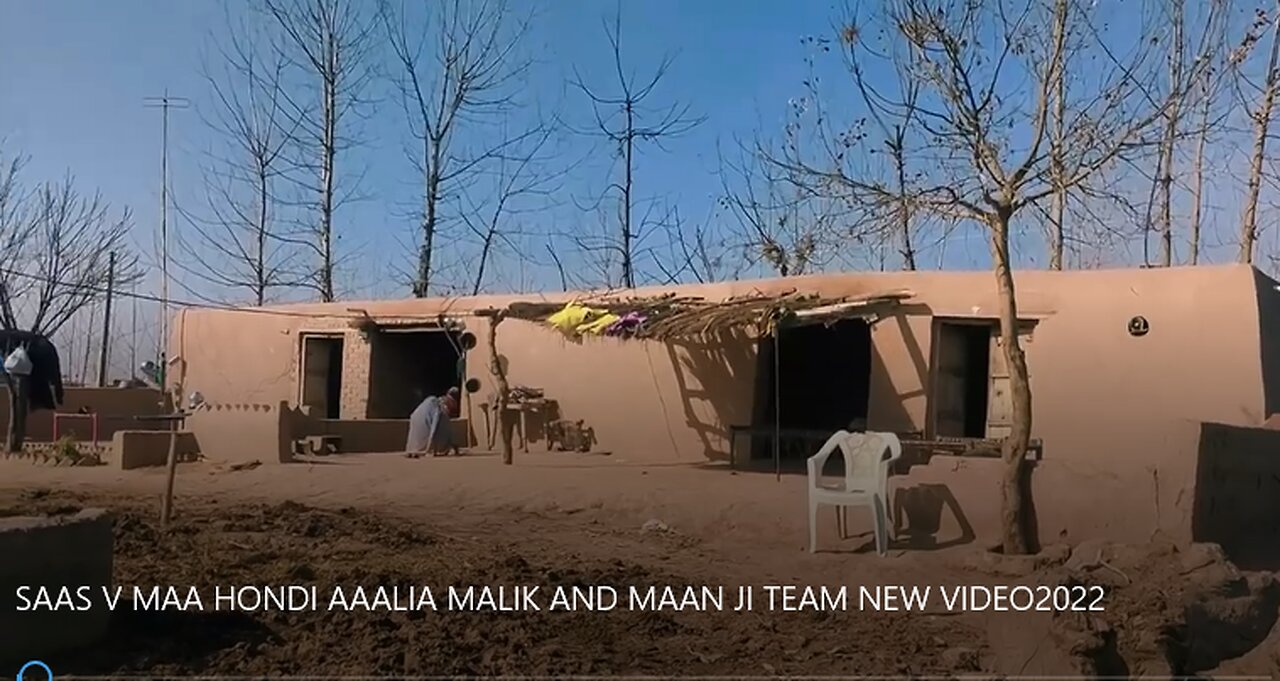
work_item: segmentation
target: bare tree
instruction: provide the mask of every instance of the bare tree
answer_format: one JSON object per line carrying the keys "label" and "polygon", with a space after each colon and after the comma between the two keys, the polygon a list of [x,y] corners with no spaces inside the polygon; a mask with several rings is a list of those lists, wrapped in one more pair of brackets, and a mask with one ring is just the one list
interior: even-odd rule
{"label": "bare tree", "polygon": [[1158,266],[1170,267],[1174,260],[1173,214],[1174,166],[1177,155],[1177,143],[1188,135],[1183,118],[1183,100],[1195,101],[1185,95],[1197,90],[1202,93],[1208,90],[1207,80],[1214,74],[1210,63],[1198,64],[1194,72],[1197,78],[1190,78],[1188,56],[1208,60],[1216,50],[1219,27],[1225,14],[1226,4],[1219,2],[1203,3],[1206,12],[1200,17],[1200,36],[1198,40],[1189,39],[1186,0],[1163,0],[1161,5],[1167,12],[1168,35],[1167,40],[1167,92],[1176,94],[1169,101],[1164,117],[1164,129],[1157,152],[1157,171],[1153,181],[1155,228],[1159,242]]}
{"label": "bare tree", "polygon": [[[133,222],[130,211],[125,209],[114,215],[100,194],[84,195],[76,189],[73,177],[67,176],[60,183],[44,183],[28,197],[33,228],[23,253],[24,265],[10,276],[27,280],[25,285],[5,284],[4,290],[19,293],[0,308],[6,328],[23,328],[47,336],[55,334],[76,314],[99,300],[110,284],[119,287],[129,286],[139,275],[136,256],[130,254],[128,235]],[[109,278],[109,253],[117,251],[114,283]],[[23,302],[15,315],[12,302]]]}
{"label": "bare tree", "polygon": [[550,157],[543,152],[552,136],[555,128],[544,126],[532,137],[523,137],[522,143],[510,147],[492,159],[492,182],[483,188],[488,200],[476,198],[475,192],[463,189],[464,208],[461,212],[463,222],[480,242],[479,260],[475,264],[475,280],[470,292],[476,296],[483,290],[487,265],[500,242],[505,243],[514,253],[520,251],[517,245],[511,242],[504,226],[507,222],[532,210],[523,202],[530,198],[544,199],[537,210],[545,209],[550,198],[559,187],[558,181],[564,174],[564,169],[552,170],[546,167]]}
{"label": "bare tree", "polygon": [[[1177,99],[1170,102],[1165,115],[1165,131],[1158,152],[1158,174],[1156,179],[1159,193],[1157,227],[1160,246],[1160,266],[1171,267],[1173,260],[1172,194],[1175,142],[1178,135],[1181,110]],[[1182,86],[1185,47],[1184,42],[1185,0],[1167,0],[1172,37],[1169,41],[1169,85],[1171,89]]]}
{"label": "bare tree", "polygon": [[428,296],[433,276],[432,262],[444,217],[444,204],[451,198],[456,199],[471,178],[489,162],[503,162],[505,150],[528,139],[541,137],[541,127],[510,136],[468,145],[467,129],[494,125],[519,106],[514,97],[523,84],[532,62],[520,52],[532,19],[531,15],[515,16],[504,0],[448,0],[424,4],[425,15],[414,18],[402,0],[396,7],[384,0],[381,13],[382,23],[400,70],[396,81],[416,148],[409,154],[422,180],[421,212],[418,216],[419,238],[416,270],[413,280],[414,296]]}
{"label": "bare tree", "polygon": [[[884,229],[899,241],[899,254],[902,260],[902,269],[912,271],[917,270],[917,249],[914,241],[913,226],[917,216],[911,200],[911,185],[921,174],[910,167],[908,144],[922,85],[902,65],[894,65],[891,97],[902,106],[899,115],[891,120],[883,114],[880,97],[885,93],[885,87],[869,88],[861,63],[847,50],[841,50],[847,68],[853,76],[853,80],[865,107],[879,132],[882,148],[869,150],[870,154],[886,155],[893,186],[897,188],[898,199],[896,209],[887,218],[893,222]],[[842,31],[838,39],[847,46],[858,39],[857,34]],[[811,74],[809,90],[817,97],[817,77]],[[846,21],[845,28],[856,24]]]}
{"label": "bare tree", "polygon": [[759,154],[749,151],[741,154],[740,161],[730,162],[722,157],[720,174],[722,193],[718,203],[736,222],[749,265],[763,261],[773,272],[782,277],[806,274],[824,264],[824,257],[838,239],[835,226],[836,216],[825,199],[809,195],[802,183],[796,183],[775,175],[783,171]]}
{"label": "bare tree", "polygon": [[752,250],[752,244],[741,243],[738,235],[724,229],[717,208],[713,208],[708,218],[698,223],[690,224],[685,221],[677,209],[673,213],[673,219],[667,226],[666,237],[667,252],[664,257],[654,256],[655,265],[662,274],[666,284],[673,284],[691,279],[699,283],[739,279],[749,260]]}
{"label": "bare tree", "polygon": [[1214,31],[1206,32],[1211,41],[1206,56],[1210,61],[1198,84],[1198,120],[1195,130],[1196,142],[1193,163],[1193,176],[1191,192],[1192,210],[1189,228],[1189,249],[1188,260],[1191,265],[1197,265],[1200,259],[1203,227],[1204,190],[1206,147],[1210,135],[1226,118],[1214,115],[1215,107],[1224,85],[1231,78],[1229,56],[1225,48],[1229,22],[1223,11],[1223,17]]}
{"label": "bare tree", "polygon": [[1267,19],[1260,9],[1259,16],[1270,24],[1271,44],[1256,107],[1249,111],[1253,126],[1253,149],[1250,159],[1250,168],[1247,184],[1245,203],[1240,232],[1238,261],[1249,265],[1254,261],[1256,243],[1258,239],[1258,225],[1257,210],[1260,190],[1263,179],[1263,165],[1265,158],[1266,146],[1277,90],[1280,85],[1280,18],[1280,2],[1276,3],[1272,16]]}
{"label": "bare tree", "polygon": [[[28,159],[24,156],[6,156],[0,145],[0,323],[6,331],[16,330],[14,307],[14,297],[20,295],[30,281],[22,276],[21,266],[24,252],[34,232],[35,221],[31,219],[26,191],[21,182],[21,173]],[[6,370],[0,368],[5,384],[10,415],[5,442],[5,452],[20,451],[25,431],[25,387]]]}
{"label": "bare tree", "polygon": [[[866,148],[858,162],[866,174],[876,174],[884,185],[896,187],[897,200],[892,211],[868,212],[847,201],[833,200],[816,192],[805,181],[775,167],[764,171],[774,153],[758,143],[756,154],[763,165],[760,174],[775,183],[789,187],[785,204],[794,208],[804,206],[809,215],[810,236],[799,243],[813,243],[812,266],[825,267],[839,259],[847,267],[849,250],[855,250],[881,272],[888,267],[888,252],[897,251],[901,270],[917,270],[923,228],[932,216],[916,207],[912,199],[913,188],[925,174],[912,148],[911,130],[921,89],[912,73],[898,66],[885,70],[894,76],[877,75],[875,88],[869,86],[862,64],[848,50],[839,49],[857,94],[868,115],[844,133],[849,142],[860,142],[874,134],[879,143]],[[790,99],[781,155],[795,157],[803,155],[809,140],[802,138],[806,120],[824,121],[831,115],[824,107],[825,96],[815,58],[830,52],[833,42],[844,49],[857,39],[856,31],[847,30],[857,22],[842,22],[835,38],[811,37],[804,39],[812,48],[805,61],[809,71],[803,83],[806,96]],[[881,112],[887,96],[900,105],[899,116],[889,117]],[[798,228],[801,221],[792,219],[792,228]],[[850,240],[860,248],[848,249]],[[842,156],[841,161],[854,162]]]}
{"label": "bare tree", "polygon": [[226,146],[212,153],[203,170],[204,208],[199,214],[180,205],[178,209],[195,229],[191,239],[179,237],[179,247],[188,256],[179,261],[179,267],[208,284],[232,291],[244,291],[255,305],[265,305],[274,290],[300,285],[296,260],[298,240],[288,232],[277,214],[282,207],[276,188],[289,168],[286,152],[299,127],[299,120],[290,117],[282,80],[288,64],[280,54],[265,50],[251,27],[229,23],[225,41],[215,44],[217,65],[205,64],[204,73],[216,104],[206,123]]}
{"label": "bare tree", "polygon": [[[0,270],[0,327],[6,330],[25,330],[47,337],[54,335],[79,313],[99,301],[111,286],[127,286],[139,279],[136,259],[127,248],[131,216],[127,208],[114,215],[100,195],[87,196],[80,193],[69,175],[58,183],[45,183],[28,192],[24,189],[20,177],[26,157],[9,158],[0,153]],[[8,391],[11,417],[6,442],[8,452],[22,448],[27,410],[25,386],[2,370]],[[114,273],[110,264],[112,251],[117,254]]]}
{"label": "bare tree", "polygon": [[[650,77],[643,80],[628,72],[623,54],[621,8],[619,4],[612,23],[604,22],[604,31],[611,49],[612,63],[616,76],[615,91],[609,93],[590,87],[577,71],[571,84],[586,96],[591,103],[595,124],[594,133],[614,146],[622,167],[622,178],[610,184],[605,193],[617,192],[619,201],[617,238],[605,247],[616,253],[621,269],[621,282],[627,289],[636,287],[636,244],[645,234],[638,228],[645,224],[645,218],[636,223],[634,213],[636,198],[634,185],[637,147],[642,143],[660,146],[662,142],[689,132],[705,121],[704,117],[693,115],[689,104],[673,103],[665,107],[654,109],[649,106],[648,101],[671,67],[674,58],[665,56]],[[670,211],[664,211],[663,220],[654,224],[670,224]]]}
{"label": "bare tree", "polygon": [[[1009,372],[1013,417],[1011,431],[1003,441],[1002,542],[1005,553],[1024,553],[1036,549],[1028,511],[1029,481],[1025,464],[1032,428],[1030,381],[1020,332],[1010,239],[1013,222],[1056,192],[1088,186],[1099,171],[1146,144],[1178,92],[1159,100],[1151,99],[1142,74],[1149,72],[1147,36],[1135,36],[1131,49],[1109,45],[1094,52],[1098,61],[1090,93],[1078,92],[1060,144],[1064,178],[1054,182],[1049,156],[1054,84],[1059,80],[1067,48],[1067,15],[1043,0],[991,3],[890,0],[883,26],[847,25],[844,39],[854,60],[889,59],[916,77],[921,88],[910,130],[922,152],[938,166],[935,176],[912,189],[912,202],[921,209],[984,226],[987,232],[999,301],[999,340]],[[897,209],[898,193],[892,183],[852,162],[863,139],[845,129],[835,134],[819,125],[815,147],[824,153],[816,160],[796,155],[774,159],[783,167],[803,174],[814,191],[844,198],[883,212]],[[904,120],[902,99],[877,92],[872,99],[886,120]],[[861,38],[881,34],[889,44],[876,45]]]}
{"label": "bare tree", "polygon": [[305,203],[315,216],[306,222],[311,237],[307,243],[319,262],[305,284],[317,291],[323,301],[335,300],[334,272],[338,259],[334,252],[335,215],[354,189],[342,190],[338,173],[340,157],[356,143],[352,124],[367,101],[364,96],[374,76],[375,50],[379,45],[375,19],[361,0],[263,0],[263,8],[278,30],[275,50],[303,80],[301,89],[285,98],[287,127],[295,130],[299,156],[295,161],[304,179],[299,180],[302,190],[311,197]]}
{"label": "bare tree", "polygon": [[14,297],[19,297],[31,282],[21,278],[14,279],[21,271],[25,251],[37,224],[31,217],[26,190],[21,182],[21,174],[28,160],[25,156],[6,156],[0,145],[0,322],[6,330],[17,328],[13,303]]}
{"label": "bare tree", "polygon": [[[1062,270],[1064,266],[1064,249],[1067,191],[1065,187],[1066,173],[1064,158],[1067,88],[1067,64],[1071,55],[1064,45],[1063,66],[1052,72],[1053,80],[1047,84],[1052,101],[1050,143],[1049,172],[1054,189],[1048,223],[1049,227],[1049,269]],[[1065,31],[1070,25],[1068,14],[1070,7],[1068,0],[1054,0],[1055,21],[1062,24]]]}

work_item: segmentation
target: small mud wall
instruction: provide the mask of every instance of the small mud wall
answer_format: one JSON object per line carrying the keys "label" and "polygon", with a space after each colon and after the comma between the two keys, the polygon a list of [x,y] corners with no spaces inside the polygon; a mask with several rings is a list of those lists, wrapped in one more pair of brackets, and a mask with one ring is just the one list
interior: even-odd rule
{"label": "small mud wall", "polygon": [[[134,417],[167,413],[167,397],[157,390],[148,388],[66,388],[64,404],[58,408],[59,413],[74,413],[85,410],[98,415],[98,436],[101,443],[109,442],[117,430],[159,430],[167,428],[166,423],[154,421],[137,421]],[[53,442],[53,411],[35,411],[28,416],[28,440],[34,442]],[[89,441],[92,437],[92,425],[88,418],[61,419],[59,426],[60,435],[69,435],[80,441]],[[9,419],[7,390],[0,387],[0,433],[7,429]]]}
{"label": "small mud wall", "polygon": [[340,453],[400,452],[404,450],[408,434],[408,419],[331,420],[300,417],[306,421],[294,421],[302,424],[302,428],[295,428],[294,438],[299,438],[311,436],[336,436],[340,438]]}
{"label": "small mud wall", "polygon": [[1218,543],[1232,560],[1243,567],[1258,569],[1280,569],[1280,431],[1261,428],[1245,428],[1206,422],[1202,427],[1197,465],[1192,531],[1196,541]]}
{"label": "small mud wall", "polygon": [[202,458],[208,461],[228,463],[245,463],[256,461],[263,463],[283,463],[292,460],[292,437],[294,413],[285,402],[272,404],[250,403],[206,403],[186,419],[186,430],[193,433]]}
{"label": "small mud wall", "polygon": [[[111,586],[113,570],[113,518],[107,511],[87,509],[73,515],[46,517],[17,517],[0,519],[0,582],[3,592],[0,601],[0,664],[23,661],[81,648],[97,641],[107,634],[111,614],[104,601],[103,588]],[[63,586],[73,591],[80,586],[91,587],[85,592],[91,600],[89,610],[78,611],[65,608],[19,611],[37,602],[37,588],[44,586],[55,604]],[[25,600],[18,597],[18,588],[29,585]]]}
{"label": "small mud wall", "polygon": [[171,438],[176,437],[176,455],[179,461],[190,461],[198,457],[199,449],[195,436],[189,432],[171,433],[167,431],[118,431],[114,435],[110,452],[107,456],[107,463],[120,470],[129,470],[147,467],[166,466]]}

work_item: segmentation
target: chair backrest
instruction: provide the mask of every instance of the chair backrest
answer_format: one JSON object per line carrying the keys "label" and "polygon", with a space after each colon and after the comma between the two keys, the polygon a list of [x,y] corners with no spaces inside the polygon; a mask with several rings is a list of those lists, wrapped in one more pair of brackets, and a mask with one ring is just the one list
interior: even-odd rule
{"label": "chair backrest", "polygon": [[812,485],[816,483],[828,458],[836,449],[840,450],[844,462],[846,486],[847,490],[876,491],[883,499],[886,495],[888,473],[893,462],[900,458],[902,453],[900,440],[895,434],[879,432],[851,433],[846,431],[839,431],[831,436],[821,450],[809,459],[809,475]]}

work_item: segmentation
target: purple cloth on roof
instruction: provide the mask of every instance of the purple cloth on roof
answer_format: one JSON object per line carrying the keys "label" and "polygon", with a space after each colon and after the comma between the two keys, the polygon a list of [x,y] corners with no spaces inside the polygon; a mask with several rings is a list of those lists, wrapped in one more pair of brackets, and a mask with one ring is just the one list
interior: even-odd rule
{"label": "purple cloth on roof", "polygon": [[625,335],[637,331],[646,320],[645,316],[631,311],[605,329],[605,334],[611,336]]}

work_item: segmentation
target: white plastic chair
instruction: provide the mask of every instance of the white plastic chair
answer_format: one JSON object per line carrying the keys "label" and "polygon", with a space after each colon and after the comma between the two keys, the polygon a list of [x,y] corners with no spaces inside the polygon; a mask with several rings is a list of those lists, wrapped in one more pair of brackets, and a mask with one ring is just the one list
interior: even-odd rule
{"label": "white plastic chair", "polygon": [[[838,528],[842,539],[847,537],[847,521],[846,508],[850,506],[868,506],[872,511],[877,552],[882,556],[887,552],[888,530],[888,480],[890,467],[902,454],[901,443],[895,434],[878,432],[856,433],[838,431],[830,437],[818,453],[808,459],[808,482],[810,553],[816,552],[817,536],[817,506],[824,504],[836,507]],[[828,459],[838,448],[844,461],[845,473],[843,481],[832,483],[831,479],[824,483],[822,472]]]}

